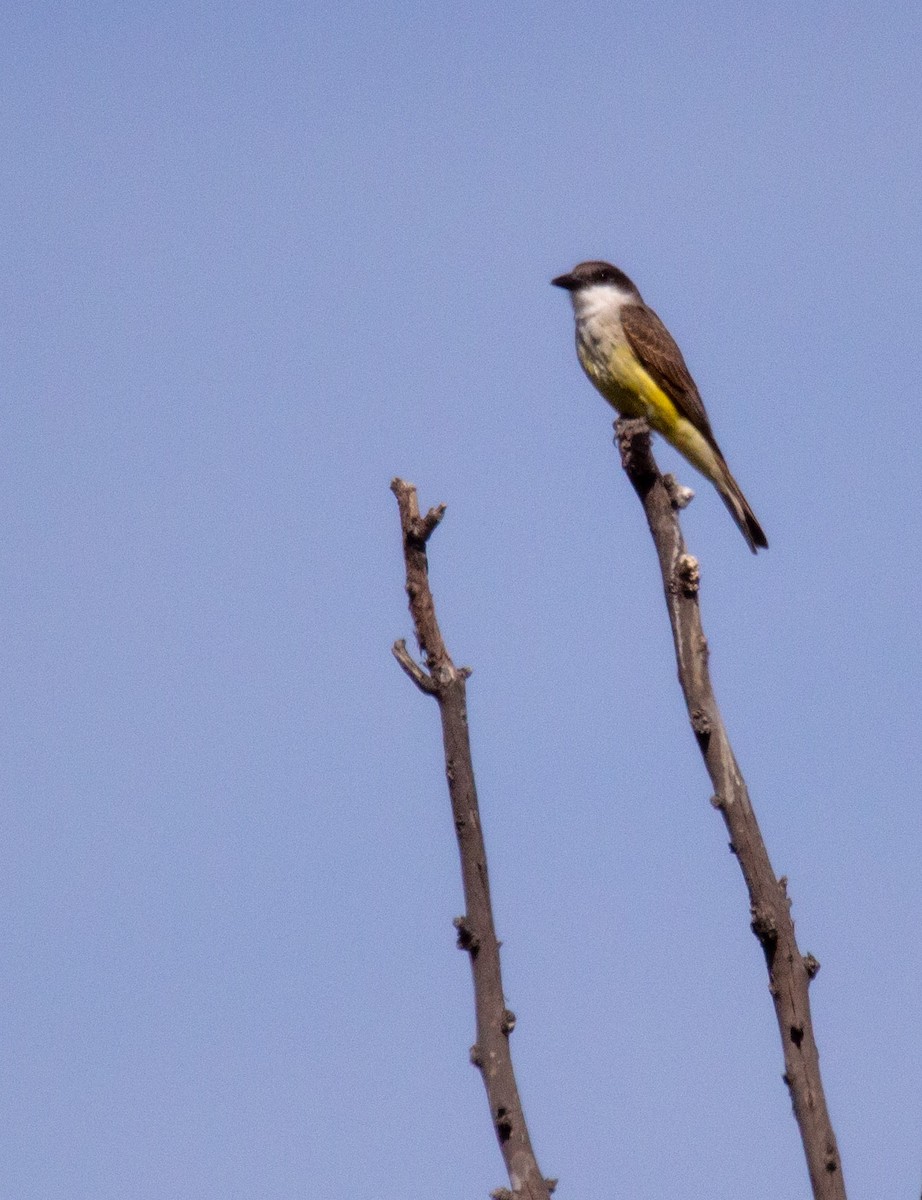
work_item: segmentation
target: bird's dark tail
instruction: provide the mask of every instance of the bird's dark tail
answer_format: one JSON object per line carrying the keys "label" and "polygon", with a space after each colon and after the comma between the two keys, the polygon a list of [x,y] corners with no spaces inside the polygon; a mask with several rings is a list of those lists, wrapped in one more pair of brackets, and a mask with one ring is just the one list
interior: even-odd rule
{"label": "bird's dark tail", "polygon": [[759,548],[768,549],[768,544],[766,536],[746,499],[725,463],[723,463],[725,474],[723,480],[715,481],[719,493],[747,542],[752,552],[756,553]]}

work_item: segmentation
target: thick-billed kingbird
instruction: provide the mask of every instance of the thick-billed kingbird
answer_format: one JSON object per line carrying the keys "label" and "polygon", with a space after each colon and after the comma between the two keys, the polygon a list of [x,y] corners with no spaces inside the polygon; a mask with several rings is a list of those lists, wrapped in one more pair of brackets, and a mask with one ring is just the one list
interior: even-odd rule
{"label": "thick-billed kingbird", "polygon": [[636,286],[621,270],[602,260],[579,263],[570,273],[555,278],[552,283],[569,291],[575,315],[577,355],[586,375],[606,400],[625,417],[642,417],[714,484],[753,552],[768,546],[766,536],[729,469],[715,439],[701,397],[679,349],[660,318],[644,302]]}

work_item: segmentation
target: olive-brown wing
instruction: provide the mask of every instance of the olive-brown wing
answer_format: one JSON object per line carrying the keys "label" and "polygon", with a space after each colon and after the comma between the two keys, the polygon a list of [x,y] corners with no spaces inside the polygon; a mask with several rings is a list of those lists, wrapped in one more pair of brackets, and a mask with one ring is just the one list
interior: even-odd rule
{"label": "olive-brown wing", "polygon": [[655,312],[645,305],[624,305],[621,310],[621,319],[625,334],[635,354],[648,373],[673,401],[681,414],[710,441],[714,441],[709,421],[697,388],[679,348],[666,327]]}

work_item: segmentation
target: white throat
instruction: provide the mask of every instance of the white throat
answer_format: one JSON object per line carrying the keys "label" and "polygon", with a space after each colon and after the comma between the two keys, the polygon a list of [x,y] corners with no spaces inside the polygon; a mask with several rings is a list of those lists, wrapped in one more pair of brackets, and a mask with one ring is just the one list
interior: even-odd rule
{"label": "white throat", "polygon": [[600,318],[612,319],[617,317],[623,305],[642,303],[636,292],[618,287],[610,283],[591,285],[571,293],[575,316],[578,321],[591,323]]}

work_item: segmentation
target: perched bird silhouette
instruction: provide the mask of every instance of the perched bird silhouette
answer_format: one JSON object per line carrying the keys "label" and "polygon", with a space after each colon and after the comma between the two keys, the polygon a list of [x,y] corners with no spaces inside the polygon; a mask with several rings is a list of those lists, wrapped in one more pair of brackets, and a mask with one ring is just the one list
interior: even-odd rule
{"label": "perched bird silhouette", "polygon": [[754,554],[768,545],[765,534],[728,467],[712,431],[701,397],[678,346],[657,314],[646,305],[634,283],[619,269],[604,261],[586,261],[551,282],[570,293],[575,316],[577,354],[584,371],[602,396],[624,417],[642,417],[714,485]]}

